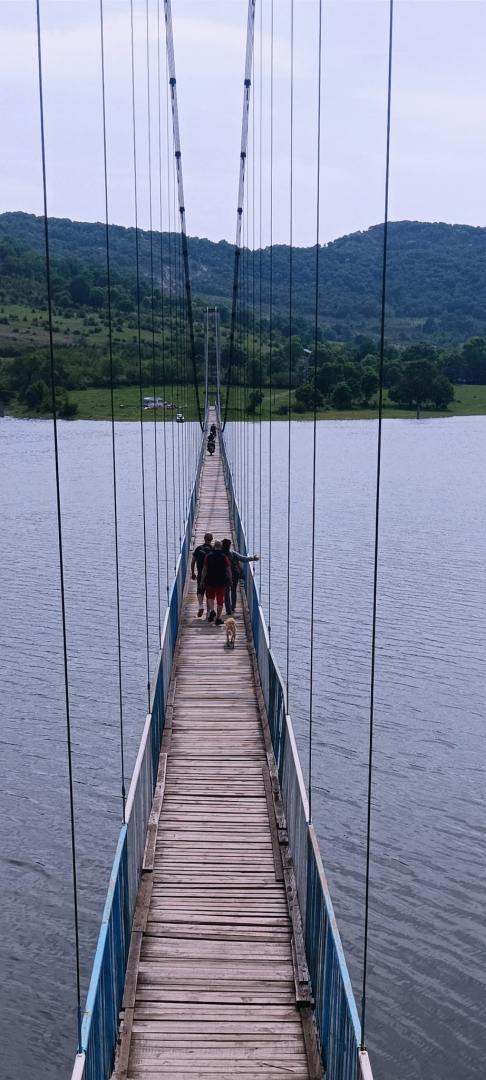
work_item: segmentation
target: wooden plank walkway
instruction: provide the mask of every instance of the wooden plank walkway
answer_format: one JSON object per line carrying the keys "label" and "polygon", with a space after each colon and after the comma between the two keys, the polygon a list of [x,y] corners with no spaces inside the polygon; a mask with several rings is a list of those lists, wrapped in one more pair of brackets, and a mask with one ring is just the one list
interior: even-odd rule
{"label": "wooden plank walkway", "polygon": [[[297,1008],[292,943],[292,929],[272,807],[266,750],[254,676],[240,600],[235,651],[227,650],[225,630],[198,618],[194,581],[186,589],[153,814],[153,872],[143,876],[134,924],[125,992],[121,1043],[114,1074],[117,1080],[168,1078],[175,1080],[254,1080],[288,1076],[295,1080],[306,1080],[313,1074],[308,1031]],[[217,539],[233,535],[219,449],[204,461],[195,527],[197,543],[208,528]]]}

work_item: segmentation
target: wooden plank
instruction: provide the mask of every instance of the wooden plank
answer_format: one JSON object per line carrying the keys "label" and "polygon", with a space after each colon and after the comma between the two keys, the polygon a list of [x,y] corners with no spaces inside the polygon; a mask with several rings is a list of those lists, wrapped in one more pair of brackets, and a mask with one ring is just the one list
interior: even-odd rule
{"label": "wooden plank", "polygon": [[266,795],[268,816],[272,846],[275,875],[276,881],[283,881],[284,876],[278,836],[276,818],[275,818],[270,776],[268,766],[264,765],[262,771]]}
{"label": "wooden plank", "polygon": [[116,1058],[113,1076],[113,1080],[126,1080],[127,1076],[131,1048],[134,1012],[133,1008],[126,1008],[123,1015],[123,1019],[120,1034],[120,1042]]}
{"label": "wooden plank", "polygon": [[166,780],[167,762],[167,754],[160,754],[158,774],[151,813],[149,818],[143,863],[142,870],[147,871],[153,869],[158,827],[163,800]]}
{"label": "wooden plank", "polygon": [[125,981],[124,992],[122,1002],[122,1009],[132,1008],[135,1004],[138,972],[142,940],[142,933],[138,932],[132,931]]}

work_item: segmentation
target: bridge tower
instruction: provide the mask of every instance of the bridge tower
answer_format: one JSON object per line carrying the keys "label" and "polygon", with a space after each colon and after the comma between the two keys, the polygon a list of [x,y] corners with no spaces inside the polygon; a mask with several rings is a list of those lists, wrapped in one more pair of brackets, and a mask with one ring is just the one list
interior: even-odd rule
{"label": "bridge tower", "polygon": [[208,308],[205,313],[205,330],[204,347],[205,369],[205,416],[211,401],[212,394],[215,393],[218,412],[220,416],[220,393],[221,371],[220,328],[220,313],[217,307]]}

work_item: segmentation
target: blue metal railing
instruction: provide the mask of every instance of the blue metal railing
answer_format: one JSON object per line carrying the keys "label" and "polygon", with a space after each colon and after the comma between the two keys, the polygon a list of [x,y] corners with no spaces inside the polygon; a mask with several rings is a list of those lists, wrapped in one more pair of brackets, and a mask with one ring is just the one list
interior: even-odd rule
{"label": "blue metal railing", "polygon": [[148,824],[157,777],[160,752],[173,658],[177,635],[204,449],[204,440],[201,447],[182,545],[170,594],[161,637],[161,645],[156,664],[151,694],[150,711],[147,715],[126,803],[126,823],[121,829],[111,875],[93,967],[82,1026],[82,1053],[77,1055],[71,1080],[109,1080],[113,1066],[118,1029],[118,1019],[122,1001],[130,942],[132,921],[138,892]]}
{"label": "blue metal railing", "polygon": [[[361,1026],[314,829],[310,823],[308,801],[290,716],[286,712],[286,690],[270,645],[267,627],[259,599],[258,590],[250,564],[243,564],[245,588],[252,626],[254,642],[274,753],[277,766],[300,905],[315,1014],[327,1080],[373,1080],[367,1051],[360,1051]],[[246,538],[239,510],[225,443],[225,437],[221,436],[222,458],[236,536],[237,550],[247,555]]]}

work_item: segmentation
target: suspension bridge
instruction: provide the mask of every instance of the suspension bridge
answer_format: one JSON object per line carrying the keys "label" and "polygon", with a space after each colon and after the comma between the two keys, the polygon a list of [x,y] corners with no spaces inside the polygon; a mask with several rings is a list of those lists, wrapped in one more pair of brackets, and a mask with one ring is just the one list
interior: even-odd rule
{"label": "suspension bridge", "polygon": [[[199,617],[189,555],[208,529],[215,537],[229,537],[238,553],[249,555],[242,510],[246,478],[242,481],[240,459],[235,474],[225,428],[231,406],[232,374],[241,337],[248,332],[248,255],[244,256],[245,192],[256,0],[249,0],[229,354],[224,372],[221,359],[220,316],[217,307],[205,310],[204,403],[201,404],[186,228],[171,3],[164,0],[168,105],[172,113],[174,224],[178,217],[180,246],[169,230],[170,320],[176,324],[180,371],[188,373],[193,385],[199,428],[180,432],[179,472],[171,459],[175,532],[176,499],[180,500],[180,550],[164,616],[160,618],[161,590],[158,582],[160,646],[153,678],[148,670],[149,707],[128,792],[125,783],[118,562],[115,432],[103,4],[100,0],[108,317],[120,678],[121,789],[123,814],[94,963],[84,1011],[81,999],[75,818],[43,93],[41,2],[36,0],[48,307],[55,451],[72,841],[79,1039],[72,1080],[138,1080],[143,1077],[268,1079],[283,1074],[296,1080],[373,1080],[365,1039],[375,629],[386,271],[393,3],[391,3],[369,764],[364,964],[361,1011],[356,1006],[311,815],[311,762],[308,782],[304,781],[288,706],[288,694],[270,643],[256,576],[245,562],[236,613],[236,649],[228,649],[223,626]],[[141,292],[137,203],[138,180],[132,2],[131,1],[134,179],[146,599],[147,604]],[[152,188],[149,183],[153,395],[150,401],[164,404],[156,384],[156,357],[166,343],[156,341],[157,291],[164,311],[163,249],[158,283],[152,232]],[[159,532],[159,456],[165,484],[167,566],[168,566],[167,485],[170,485],[163,416],[163,440],[157,444],[157,415],[154,407],[158,557],[164,540]],[[316,346],[314,360],[314,457],[312,465],[315,503],[316,359],[319,302],[319,199],[316,220]],[[312,762],[313,597],[311,606],[310,758]],[[206,434],[213,423],[218,433],[214,456],[206,456]],[[318,101],[317,166],[320,170],[320,96]],[[321,5],[319,0],[319,95],[321,74]],[[315,514],[311,544],[312,581],[315,563]],[[289,295],[290,340],[292,336],[292,260]],[[253,286],[253,317],[263,310]],[[147,69],[151,60],[147,0]],[[160,37],[158,38],[158,80],[161,91]],[[148,91],[149,169],[151,105]],[[160,34],[160,5],[157,1],[157,31]],[[287,580],[287,624],[289,623],[289,579]]]}
{"label": "suspension bridge", "polygon": [[[318,1080],[321,1076],[372,1079],[367,1051],[362,1046],[360,1024],[314,830],[283,684],[272,651],[252,569],[246,564],[245,585],[237,612],[237,649],[228,650],[223,629],[198,618],[198,604],[190,573],[189,554],[210,523],[216,534],[230,536],[236,549],[246,554],[246,542],[222,435],[214,455],[206,458],[203,438],[185,535],[165,620],[148,714],[126,803],[126,812],[109,887],[73,1079],[111,1077],[115,1080],[144,1077],[259,1077],[265,1080],[283,1073],[299,1080]],[[216,409],[207,408],[207,424],[218,422]]]}

